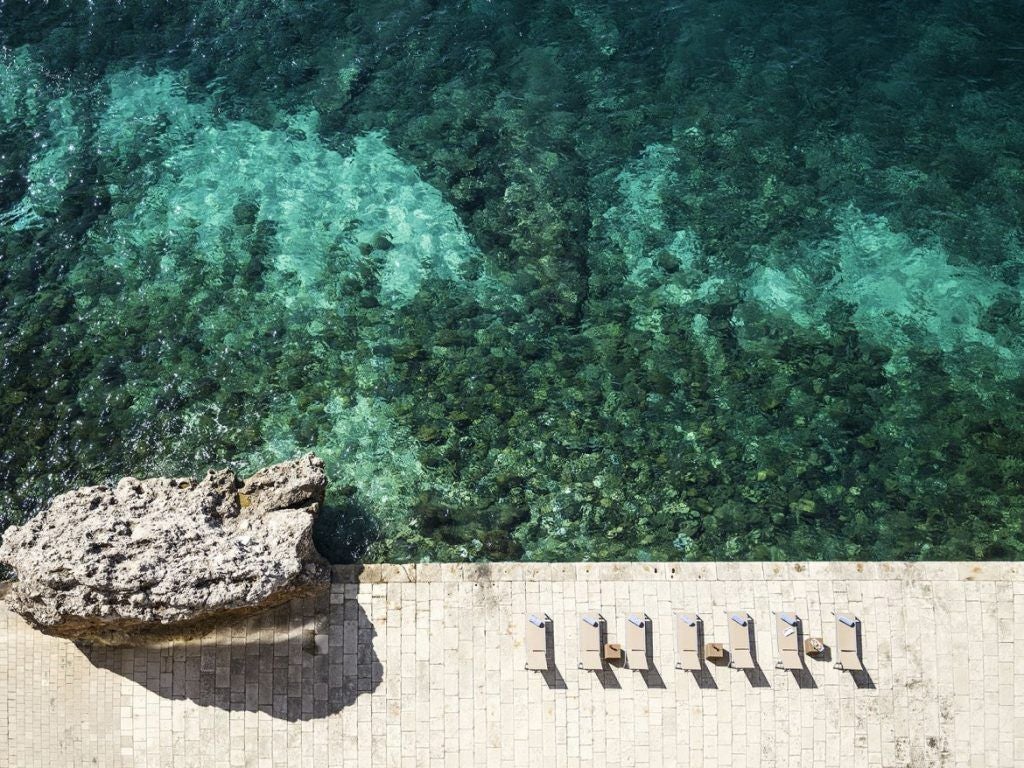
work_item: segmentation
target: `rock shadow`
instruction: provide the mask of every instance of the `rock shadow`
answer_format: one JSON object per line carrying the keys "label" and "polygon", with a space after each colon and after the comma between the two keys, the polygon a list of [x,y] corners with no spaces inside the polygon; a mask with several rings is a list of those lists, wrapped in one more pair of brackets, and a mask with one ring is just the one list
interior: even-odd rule
{"label": "rock shadow", "polygon": [[194,640],[121,648],[81,645],[77,646],[93,665],[120,675],[167,699],[189,699],[197,704],[232,711],[257,711],[290,722],[327,717],[354,703],[359,696],[374,692],[383,679],[383,667],[373,648],[374,627],[356,598],[358,584],[334,584],[330,592],[314,598],[297,600]]}
{"label": "rock shadow", "polygon": [[312,536],[316,549],[332,564],[355,564],[360,562],[368,550],[372,542],[378,539],[380,534],[378,521],[364,508],[355,502],[351,496],[355,489],[343,488],[331,494],[339,496],[340,500],[332,503],[330,499],[323,505],[312,528]]}

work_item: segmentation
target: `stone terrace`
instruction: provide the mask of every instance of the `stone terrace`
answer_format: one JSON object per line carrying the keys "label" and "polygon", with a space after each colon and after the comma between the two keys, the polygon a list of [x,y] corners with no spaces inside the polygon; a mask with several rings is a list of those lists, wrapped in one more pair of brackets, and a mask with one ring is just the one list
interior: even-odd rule
{"label": "stone terrace", "polygon": [[[205,768],[253,766],[679,766],[1024,766],[1024,564],[904,563],[606,564],[383,565],[336,568],[330,596],[297,603],[201,640],[144,649],[86,649],[33,632],[18,616],[0,607],[0,765],[15,768],[82,766],[195,766]],[[807,673],[777,671],[772,610],[796,611],[809,635],[836,641],[832,610],[851,610],[863,620],[863,676],[835,670],[830,662],[807,659]],[[696,610],[704,618],[707,641],[726,641],[726,610],[748,611],[754,619],[758,670],[752,674],[716,666],[696,675],[674,669],[673,614]],[[608,621],[609,640],[623,640],[626,613],[642,610],[652,618],[654,668],[646,674],[616,667],[598,674],[577,669],[578,613],[599,610]],[[543,673],[524,671],[523,626],[526,612],[546,612],[553,619],[555,671]]]}

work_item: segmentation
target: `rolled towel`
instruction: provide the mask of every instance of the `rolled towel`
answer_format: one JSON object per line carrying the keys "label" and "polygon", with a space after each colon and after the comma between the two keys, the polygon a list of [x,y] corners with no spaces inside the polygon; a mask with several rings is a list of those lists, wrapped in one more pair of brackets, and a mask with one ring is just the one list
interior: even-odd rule
{"label": "rolled towel", "polygon": [[598,618],[587,615],[583,615],[583,621],[591,626],[595,627],[599,626],[599,622]]}
{"label": "rolled towel", "polygon": [[692,627],[696,625],[696,618],[688,614],[680,614],[680,620],[686,625]]}
{"label": "rolled towel", "polygon": [[644,621],[643,617],[639,616],[631,615],[628,620],[636,626],[642,628],[644,625]]}
{"label": "rolled towel", "polygon": [[850,627],[856,627],[856,618],[854,617],[843,614],[837,615],[837,619],[841,622]]}
{"label": "rolled towel", "polygon": [[747,619],[739,614],[731,614],[730,618],[738,624],[743,627],[747,626]]}
{"label": "rolled towel", "polygon": [[787,613],[782,613],[778,615],[780,619],[787,624],[794,627],[798,624],[799,619],[795,614]]}
{"label": "rolled towel", "polygon": [[543,628],[544,626],[544,620],[536,615],[532,614],[529,617],[529,621],[536,626]]}

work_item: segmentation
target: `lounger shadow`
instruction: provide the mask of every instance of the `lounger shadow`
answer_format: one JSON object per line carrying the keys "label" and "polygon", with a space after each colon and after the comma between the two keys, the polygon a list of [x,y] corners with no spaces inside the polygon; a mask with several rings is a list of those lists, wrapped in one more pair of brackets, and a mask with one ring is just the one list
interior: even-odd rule
{"label": "lounger shadow", "polygon": [[675,617],[677,659],[675,667],[681,670],[689,671],[700,689],[717,689],[717,685],[703,656],[702,650],[705,646],[705,629],[703,619],[695,613],[682,613]]}

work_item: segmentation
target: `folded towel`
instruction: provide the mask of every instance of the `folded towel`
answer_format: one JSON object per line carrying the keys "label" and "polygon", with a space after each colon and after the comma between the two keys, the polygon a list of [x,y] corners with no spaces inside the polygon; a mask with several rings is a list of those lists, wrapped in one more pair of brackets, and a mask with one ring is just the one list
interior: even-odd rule
{"label": "folded towel", "polygon": [[791,626],[796,626],[798,622],[798,618],[794,614],[788,613],[782,613],[778,615],[782,621]]}
{"label": "folded towel", "polygon": [[747,626],[747,619],[739,614],[731,614],[730,618],[738,624],[743,627]]}
{"label": "folded towel", "polygon": [[841,622],[850,627],[856,627],[856,617],[849,616],[842,614],[837,615],[837,619]]}
{"label": "folded towel", "polygon": [[533,624],[538,627],[544,627],[544,620],[539,617],[535,615],[531,614],[528,620]]}
{"label": "folded towel", "polygon": [[637,616],[630,616],[628,620],[636,626],[642,628],[644,625],[644,621],[643,617]]}

